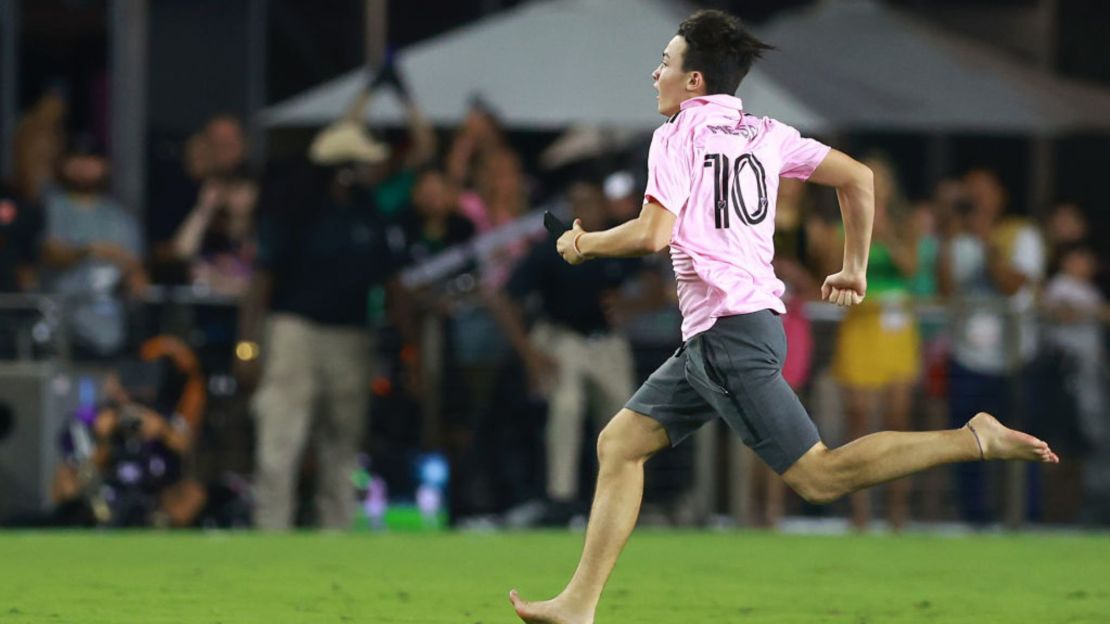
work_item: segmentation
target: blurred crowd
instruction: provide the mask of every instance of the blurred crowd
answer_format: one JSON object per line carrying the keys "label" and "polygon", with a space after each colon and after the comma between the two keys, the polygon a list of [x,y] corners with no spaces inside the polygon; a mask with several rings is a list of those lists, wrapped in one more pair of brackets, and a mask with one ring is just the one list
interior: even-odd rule
{"label": "blurred crowd", "polygon": [[[182,144],[180,170],[164,204],[144,209],[174,223],[162,236],[109,193],[112,168],[101,137],[69,128],[64,95],[49,91],[23,115],[15,141],[16,173],[0,193],[0,292],[50,293],[64,300],[71,358],[106,371],[64,434],[65,459],[55,477],[56,512],[37,521],[57,524],[291,526],[347,527],[374,507],[356,495],[351,476],[364,471],[382,477],[392,491],[443,504],[455,522],[565,525],[586,511],[592,445],[585,442],[623,405],[638,383],[680,341],[669,258],[599,260],[573,268],[561,261],[541,228],[526,225],[541,205],[592,230],[618,224],[639,212],[643,155],[634,149],[548,170],[531,167],[490,108],[477,98],[460,127],[436,130],[425,121],[397,72],[387,65],[338,121],[316,133],[303,157],[251,171],[243,122],[232,115],[215,115]],[[823,276],[839,270],[843,232],[835,199],[801,182],[782,180],[776,214],[776,271],[786,286],[785,324],[790,348],[784,375],[815,413],[832,403],[833,429],[849,440],[874,430],[959,426],[977,411],[989,411],[1050,441],[1067,461],[1058,472],[1033,466],[1026,482],[1030,520],[1110,522],[1110,411],[1107,404],[1105,249],[1097,247],[1083,206],[1061,202],[1029,216],[1016,214],[998,174],[985,165],[944,180],[926,197],[908,197],[899,181],[898,164],[880,153],[864,159],[876,174],[876,211],[867,302],[831,323],[815,302]],[[959,519],[982,525],[999,520],[997,503],[988,497],[989,466],[970,463],[923,486],[904,480],[884,489],[882,512],[896,530],[917,514],[937,520],[948,506]],[[251,441],[237,450],[252,466],[241,482],[199,473],[193,460],[217,434],[206,420],[208,392],[240,397]],[[176,284],[223,305],[228,312],[210,322],[170,329],[138,321],[153,289]],[[768,470],[751,475],[760,502],[752,522],[775,525],[786,511],[803,508]],[[377,92],[391,88],[406,105],[406,132],[371,134],[363,122]],[[433,451],[444,454],[451,477],[424,494],[412,458]],[[432,283],[413,283],[405,274],[462,249],[461,261]],[[847,504],[854,527],[870,526],[872,497],[861,492]],[[911,487],[923,493],[911,506]]]}

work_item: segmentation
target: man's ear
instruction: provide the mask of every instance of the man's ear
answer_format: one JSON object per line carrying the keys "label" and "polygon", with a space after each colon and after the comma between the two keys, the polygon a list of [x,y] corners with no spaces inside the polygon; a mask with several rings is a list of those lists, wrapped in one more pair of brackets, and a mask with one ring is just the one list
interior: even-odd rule
{"label": "man's ear", "polygon": [[699,71],[693,71],[688,74],[685,89],[689,92],[697,92],[704,89],[705,83],[703,74]]}

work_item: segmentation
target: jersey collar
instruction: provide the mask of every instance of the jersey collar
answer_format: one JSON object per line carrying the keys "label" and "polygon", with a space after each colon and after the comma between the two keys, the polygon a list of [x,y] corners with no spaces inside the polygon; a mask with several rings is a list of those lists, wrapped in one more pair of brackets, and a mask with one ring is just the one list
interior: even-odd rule
{"label": "jersey collar", "polygon": [[737,97],[724,94],[714,94],[691,98],[682,102],[680,106],[680,110],[685,110],[688,108],[710,104],[722,106],[734,110],[743,110],[743,105],[741,99]]}

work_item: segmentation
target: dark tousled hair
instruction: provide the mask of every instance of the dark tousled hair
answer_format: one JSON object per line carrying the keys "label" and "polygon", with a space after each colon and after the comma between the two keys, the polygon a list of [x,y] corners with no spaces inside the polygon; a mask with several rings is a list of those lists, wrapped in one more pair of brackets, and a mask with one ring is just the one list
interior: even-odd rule
{"label": "dark tousled hair", "polygon": [[683,61],[683,71],[701,71],[706,83],[707,94],[734,94],[756,60],[774,47],[761,41],[749,32],[737,17],[719,10],[698,10],[685,19],[679,26],[677,34],[685,39],[687,46]]}

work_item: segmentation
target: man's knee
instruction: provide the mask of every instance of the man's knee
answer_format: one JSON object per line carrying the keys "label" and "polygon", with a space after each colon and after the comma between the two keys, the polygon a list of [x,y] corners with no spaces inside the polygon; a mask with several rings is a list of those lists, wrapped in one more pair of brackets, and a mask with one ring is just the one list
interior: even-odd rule
{"label": "man's knee", "polygon": [[603,429],[598,437],[597,450],[599,462],[615,461],[644,461],[659,451],[669,446],[669,439],[663,427],[656,421],[648,417],[625,408],[620,410]]}
{"label": "man's knee", "polygon": [[837,458],[832,451],[819,442],[791,466],[782,476],[783,480],[806,501],[812,504],[826,504],[836,501],[849,491]]}
{"label": "man's knee", "polygon": [[294,445],[266,445],[258,447],[257,451],[256,468],[257,478],[268,481],[283,482],[292,478],[299,462],[299,453],[294,452]]}
{"label": "man's knee", "polygon": [[256,437],[255,456],[256,468],[259,478],[273,480],[281,480],[290,479],[299,465],[301,453],[305,444],[307,432],[295,422],[284,422],[273,415],[256,420]]}
{"label": "man's knee", "polygon": [[808,503],[818,505],[830,504],[843,496],[841,492],[831,484],[823,482],[819,479],[811,479],[811,480],[792,482],[787,482],[795,492]]}

